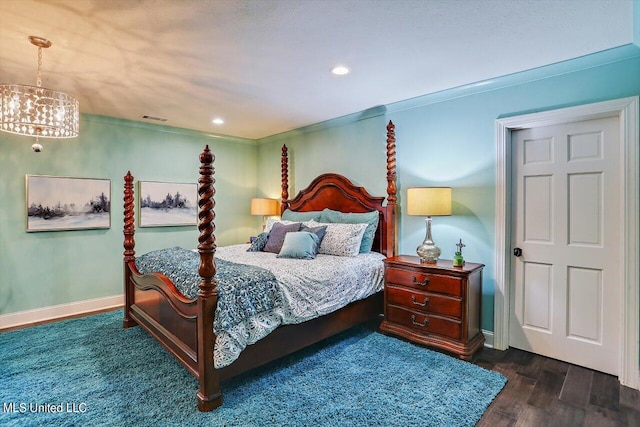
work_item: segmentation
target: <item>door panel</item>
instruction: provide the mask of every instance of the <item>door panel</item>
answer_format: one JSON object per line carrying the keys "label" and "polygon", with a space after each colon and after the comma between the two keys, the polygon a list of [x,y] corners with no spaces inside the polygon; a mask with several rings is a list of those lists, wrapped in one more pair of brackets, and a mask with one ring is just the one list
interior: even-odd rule
{"label": "door panel", "polygon": [[523,185],[524,197],[523,203],[524,215],[524,238],[526,242],[552,243],[553,239],[553,226],[554,222],[553,213],[553,201],[551,196],[553,193],[553,175],[546,175],[534,176],[525,176]]}
{"label": "door panel", "polygon": [[523,291],[524,321],[523,326],[527,328],[536,328],[543,331],[551,332],[552,292],[552,265],[546,264],[526,262],[523,266],[524,268]]}
{"label": "door panel", "polygon": [[513,213],[513,246],[522,248],[522,256],[513,258],[513,288],[510,314],[510,345],[519,348],[617,375],[619,359],[619,322],[621,282],[619,258],[620,239],[616,227],[621,217],[619,193],[620,145],[618,117],[607,118],[513,131],[513,187],[515,191]]}
{"label": "door panel", "polygon": [[575,339],[589,341],[594,344],[602,344],[602,313],[603,309],[602,302],[602,270],[574,267],[569,267],[568,274],[568,314],[567,337]]}
{"label": "door panel", "polygon": [[590,245],[602,247],[603,213],[603,188],[602,184],[603,178],[603,174],[599,172],[594,173],[587,173],[569,174],[568,190],[569,194],[569,236],[568,243],[571,245]]}

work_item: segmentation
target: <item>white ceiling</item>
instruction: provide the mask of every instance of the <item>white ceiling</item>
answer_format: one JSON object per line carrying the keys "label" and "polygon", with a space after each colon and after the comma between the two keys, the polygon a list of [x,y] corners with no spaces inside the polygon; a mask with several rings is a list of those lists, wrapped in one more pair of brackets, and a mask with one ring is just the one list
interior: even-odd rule
{"label": "white ceiling", "polygon": [[[54,45],[43,52],[43,86],[72,94],[79,99],[81,112],[139,121],[146,115],[167,118],[165,125],[256,139],[378,106],[569,59],[633,42],[632,0],[28,0],[0,0],[0,82],[36,85],[37,49],[26,40],[30,34],[50,39]],[[338,63],[348,65],[353,73],[343,77],[332,76],[328,70]],[[217,115],[226,121],[221,127],[210,123]]]}

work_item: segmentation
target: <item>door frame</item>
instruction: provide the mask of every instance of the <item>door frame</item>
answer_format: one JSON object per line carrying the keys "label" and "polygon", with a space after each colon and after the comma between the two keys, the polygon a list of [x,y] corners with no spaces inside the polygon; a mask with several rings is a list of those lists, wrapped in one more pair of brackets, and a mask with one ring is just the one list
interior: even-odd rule
{"label": "door frame", "polygon": [[505,118],[496,119],[496,153],[495,234],[495,269],[496,276],[494,295],[494,348],[505,351],[509,346],[510,301],[512,290],[512,257],[510,250],[512,239],[511,219],[512,209],[512,132],[520,129],[553,125],[609,117],[619,117],[621,143],[620,158],[623,169],[621,177],[621,216],[620,220],[622,284],[621,295],[619,369],[618,378],[621,384],[636,389],[640,389],[640,334],[640,299],[638,257],[640,253],[639,196],[639,128],[639,97],[632,97]]}

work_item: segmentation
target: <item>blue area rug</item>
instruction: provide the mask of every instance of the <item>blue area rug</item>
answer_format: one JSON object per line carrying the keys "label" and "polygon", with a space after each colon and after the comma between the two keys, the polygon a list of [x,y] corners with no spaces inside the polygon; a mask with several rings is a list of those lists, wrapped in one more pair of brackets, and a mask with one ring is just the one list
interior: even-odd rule
{"label": "blue area rug", "polygon": [[413,425],[436,426],[474,426],[506,381],[502,375],[433,351],[363,328],[356,328],[258,370],[222,384],[224,405],[211,413],[198,413],[196,406],[197,381],[140,327],[122,329],[122,310],[0,334],[0,425],[39,426],[43,425],[140,426],[398,426]]}

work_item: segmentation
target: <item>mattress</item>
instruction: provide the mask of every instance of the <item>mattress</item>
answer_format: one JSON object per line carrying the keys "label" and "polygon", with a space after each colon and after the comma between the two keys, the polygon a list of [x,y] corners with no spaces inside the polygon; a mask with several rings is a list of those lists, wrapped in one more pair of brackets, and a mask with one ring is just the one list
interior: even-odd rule
{"label": "mattress", "polygon": [[[216,340],[214,351],[214,367],[221,368],[228,365],[237,359],[244,348],[265,337],[280,325],[301,323],[337,310],[355,301],[366,298],[382,289],[384,276],[383,255],[374,252],[364,253],[351,257],[318,254],[315,259],[299,259],[277,258],[275,253],[265,252],[247,252],[249,244],[217,247],[215,254],[219,296],[214,325]],[[196,298],[200,279],[198,275],[199,255],[193,251],[175,247],[148,253],[137,258],[136,265],[140,273],[161,272],[170,278],[183,295],[189,298]]]}
{"label": "mattress", "polygon": [[263,338],[280,325],[301,323],[334,311],[343,307],[350,303],[367,297],[383,289],[384,266],[383,262],[384,256],[376,252],[363,253],[353,257],[344,257],[319,254],[312,260],[277,258],[275,253],[263,252],[247,252],[248,245],[235,245],[216,248],[216,258],[263,268],[269,271],[275,276],[283,296],[283,305],[251,317],[217,334],[214,352],[214,364],[217,369],[226,366],[235,360],[246,346],[254,343]]}

